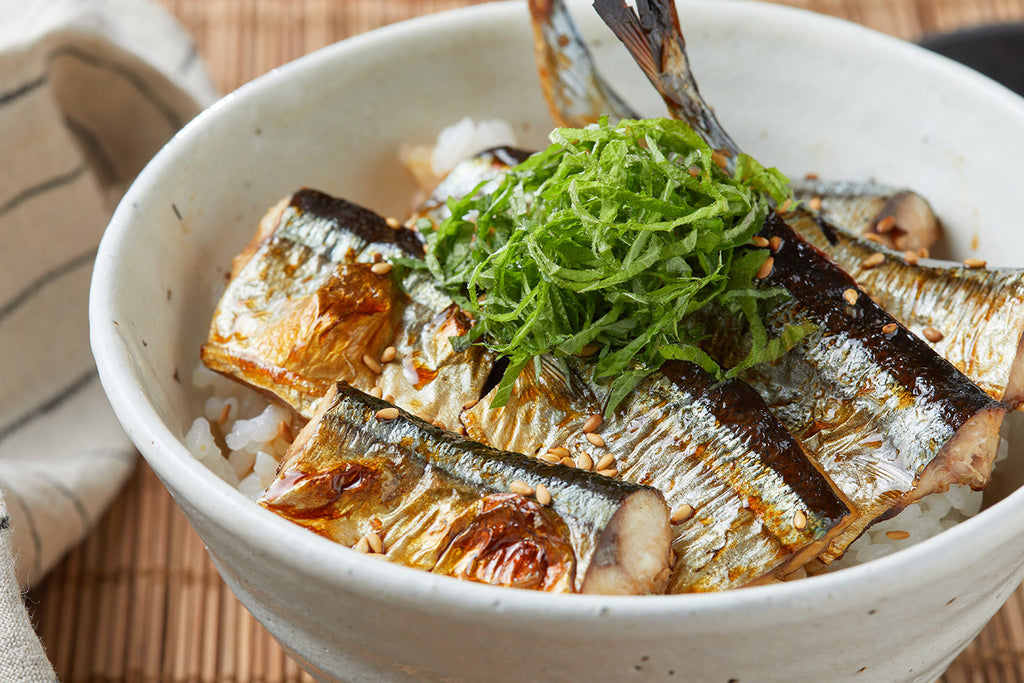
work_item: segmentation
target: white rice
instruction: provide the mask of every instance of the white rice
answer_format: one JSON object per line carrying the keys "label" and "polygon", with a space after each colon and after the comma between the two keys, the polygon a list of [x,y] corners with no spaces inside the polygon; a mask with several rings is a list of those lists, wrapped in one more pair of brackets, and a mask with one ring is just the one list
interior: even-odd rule
{"label": "white rice", "polygon": [[[257,500],[274,478],[288,444],[280,435],[280,426],[283,421],[294,435],[301,425],[301,418],[291,409],[272,403],[264,396],[199,365],[192,376],[194,388],[208,394],[204,407],[204,417],[197,417],[185,437],[185,445],[194,457],[249,498]],[[971,491],[967,486],[954,485],[945,493],[933,494],[910,506],[893,518],[874,525],[850,546],[845,556],[831,565],[832,570],[870,561],[930,538],[977,513],[982,505],[982,492]],[[506,122],[495,120],[477,122],[465,118],[441,131],[435,144],[404,147],[400,152],[402,161],[415,177],[423,192],[428,192],[461,160],[491,147],[517,144],[514,132]],[[996,463],[1007,456],[1008,442],[1002,438]],[[213,293],[214,304],[223,292],[219,289]],[[221,420],[227,405],[227,418]]]}
{"label": "white rice", "polygon": [[434,144],[423,144],[403,146],[399,151],[399,157],[404,166],[413,174],[422,193],[429,193],[459,162],[487,149],[500,146],[516,146],[517,139],[512,127],[505,121],[496,119],[475,121],[467,116],[459,121],[443,129],[439,134]]}

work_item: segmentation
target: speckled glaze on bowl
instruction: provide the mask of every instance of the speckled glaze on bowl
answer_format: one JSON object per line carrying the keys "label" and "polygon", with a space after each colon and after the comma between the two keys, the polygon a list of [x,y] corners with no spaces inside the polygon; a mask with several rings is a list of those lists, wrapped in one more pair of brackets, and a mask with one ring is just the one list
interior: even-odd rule
{"label": "speckled glaze on bowl", "polygon": [[[91,301],[92,340],[102,382],[123,425],[207,545],[224,579],[247,607],[303,666],[324,680],[515,680],[840,681],[934,680],[1000,606],[1024,575],[1024,490],[1019,437],[988,495],[983,513],[930,541],[860,567],[804,581],[719,594],[623,598],[542,595],[465,583],[375,561],[298,528],[247,501],[191,458],[179,440],[201,407],[189,381],[211,312],[211,295],[268,205],[300,186],[314,186],[396,216],[407,210],[413,183],[396,162],[399,143],[430,141],[441,127],[467,115],[513,121],[525,145],[540,145],[550,125],[534,74],[526,3],[497,3],[418,19],[353,38],[283,67],[230,95],[194,121],[155,158],[128,193],[109,226],[98,255]],[[1024,264],[1024,194],[1018,190],[1024,163],[1024,101],[966,69],[921,49],[843,22],[767,4],[688,0],[679,7],[703,91],[742,146],[793,175],[813,171],[835,178],[873,178],[922,190],[953,230],[952,251],[1002,264]],[[573,6],[603,68],[626,97],[652,115],[663,111],[631,62],[584,3]]]}

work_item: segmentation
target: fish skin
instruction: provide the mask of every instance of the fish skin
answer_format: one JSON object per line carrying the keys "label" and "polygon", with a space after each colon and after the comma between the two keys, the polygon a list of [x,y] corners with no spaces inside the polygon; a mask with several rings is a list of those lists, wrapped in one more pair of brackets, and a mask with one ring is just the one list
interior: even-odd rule
{"label": "fish skin", "polygon": [[[869,234],[886,246],[902,251],[917,251],[923,248],[934,251],[941,246],[944,228],[925,198],[911,189],[894,187],[874,182],[831,181],[814,178],[790,181],[795,199],[807,203],[816,198],[821,202],[820,212],[830,223],[841,226],[852,235],[859,236]],[[893,223],[890,229],[879,231],[879,225],[890,218]]]}
{"label": "fish skin", "polygon": [[[600,574],[621,569],[634,580],[626,585],[635,593],[662,592],[670,561],[668,512],[661,494],[654,489],[544,463],[517,453],[502,452],[436,427],[403,411],[394,419],[378,419],[378,411],[391,405],[340,383],[325,398],[316,415],[296,439],[259,504],[346,546],[373,531],[383,540],[388,559],[420,569],[492,584],[557,592],[586,592],[600,586]],[[513,482],[546,486],[552,497],[549,506],[530,497],[508,492]],[[638,539],[650,555],[624,568],[620,547]],[[631,539],[619,537],[628,528]]]}
{"label": "fish skin", "polygon": [[553,121],[559,126],[581,128],[607,115],[612,123],[622,119],[640,118],[599,75],[593,60],[563,0],[529,0],[529,6],[534,37],[534,51],[541,87]]}
{"label": "fish skin", "polygon": [[[765,578],[768,574],[785,575],[815,556],[852,521],[851,509],[786,428],[777,421],[757,394],[737,380],[720,384],[693,363],[672,362],[646,379],[598,430],[605,444],[596,448],[582,431],[589,416],[602,413],[606,389],[592,382],[589,363],[565,365],[546,356],[540,377],[529,368],[521,374],[505,407],[489,408],[489,395],[462,415],[469,437],[503,449],[543,455],[552,446],[567,448],[573,458],[597,462],[604,454],[614,455],[618,479],[651,485],[663,492],[671,509],[692,505],[693,515],[673,526],[673,549],[677,558],[669,582],[670,593],[717,591],[739,587]],[[806,523],[802,529],[794,525],[799,511]]]}
{"label": "fish skin", "polygon": [[[215,311],[206,343],[201,348],[201,360],[211,369],[242,380],[285,401],[303,415],[309,418],[318,399],[338,378],[363,386],[372,385],[374,375],[362,361],[364,355],[379,357],[388,340],[395,336],[407,298],[392,278],[375,275],[368,263],[337,263],[300,240],[291,221],[264,241],[245,262],[240,262]],[[351,244],[338,242],[339,249],[351,250]]]}
{"label": "fish skin", "polygon": [[[377,385],[403,407],[425,419],[456,426],[462,404],[479,396],[494,360],[493,354],[479,346],[455,353],[448,338],[463,333],[470,323],[434,285],[428,274],[416,271],[406,275],[400,286],[394,275],[372,273],[372,263],[383,257],[423,257],[421,235],[405,228],[391,228],[381,216],[351,203],[307,188],[278,203],[262,220],[256,237],[234,261],[232,277],[216,309],[201,357],[206,366],[278,397],[308,419],[320,398],[340,379],[368,392]],[[388,345],[396,346],[396,361],[384,364],[378,375],[362,360],[365,355],[377,360]],[[412,380],[406,367],[415,369]]]}
{"label": "fish skin", "polygon": [[[765,400],[782,422],[801,440],[826,473],[854,504],[860,516],[832,544],[822,558],[827,562],[839,557],[862,530],[874,521],[894,515],[905,506],[931,493],[943,491],[952,483],[962,483],[979,490],[987,485],[998,444],[998,430],[1006,409],[931,349],[928,344],[899,324],[867,295],[860,293],[855,304],[849,304],[842,294],[848,289],[858,290],[855,281],[812,245],[808,244],[776,214],[772,214],[760,234],[766,238],[779,237],[773,268],[763,284],[784,287],[791,295],[765,322],[778,333],[785,324],[812,323],[817,328],[775,363],[757,365],[741,375]],[[889,324],[895,324],[895,331],[885,332]]]}
{"label": "fish skin", "polygon": [[[812,323],[817,329],[776,362],[755,366],[740,376],[764,397],[780,420],[801,440],[826,473],[854,504],[858,516],[821,557],[832,562],[873,521],[895,514],[906,505],[930,493],[943,491],[952,483],[965,483],[979,490],[987,484],[998,443],[998,431],[1005,409],[919,339],[902,327],[858,288],[856,282],[773,213],[759,234],[766,239],[778,238],[781,246],[773,252],[774,265],[764,284],[784,287],[793,297],[770,313],[765,323],[778,335],[786,324]],[[597,0],[594,7],[625,45],[674,114],[691,124],[712,146],[723,146],[730,161],[740,152],[729,135],[707,130],[718,120],[698,92],[688,62],[675,4],[670,0],[637,0],[637,16],[620,0]],[[706,348],[728,364],[728,347]],[[857,304],[849,305],[843,297],[848,288],[858,293]],[[892,335],[881,331],[891,324],[897,325]],[[730,355],[742,357],[738,347]]]}
{"label": "fish skin", "polygon": [[[1013,409],[1024,403],[1024,271],[1017,269],[968,268],[961,264],[922,258],[908,264],[903,253],[888,249],[852,234],[846,227],[823,223],[807,212],[800,211],[787,215],[787,222],[806,240],[820,249],[853,277],[866,293],[899,322],[922,338],[927,327],[939,330],[943,336],[938,342],[929,342],[932,348],[991,396]],[[883,254],[884,263],[866,269],[864,261],[877,253]]]}

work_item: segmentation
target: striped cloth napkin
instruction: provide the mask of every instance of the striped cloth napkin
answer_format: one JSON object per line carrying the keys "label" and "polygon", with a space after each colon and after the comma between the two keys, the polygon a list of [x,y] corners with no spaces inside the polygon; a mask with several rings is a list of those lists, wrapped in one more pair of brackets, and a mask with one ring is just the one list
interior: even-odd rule
{"label": "striped cloth napkin", "polygon": [[136,452],[118,425],[101,388],[89,349],[87,305],[91,268],[99,238],[118,199],[147,161],[179,128],[215,98],[215,91],[191,40],[170,15],[149,0],[0,0],[0,360],[4,376],[0,396],[0,681],[46,681],[55,679],[22,603],[22,590],[43,576],[87,532],[125,482],[136,463]]}

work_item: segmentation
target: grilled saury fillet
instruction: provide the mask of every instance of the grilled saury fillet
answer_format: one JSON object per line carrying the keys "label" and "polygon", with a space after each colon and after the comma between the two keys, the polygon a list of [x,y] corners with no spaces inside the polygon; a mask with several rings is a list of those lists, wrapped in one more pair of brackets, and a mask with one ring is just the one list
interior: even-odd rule
{"label": "grilled saury fillet", "polygon": [[869,235],[880,243],[898,250],[916,252],[921,249],[934,249],[942,237],[943,231],[941,223],[928,202],[922,196],[910,189],[893,187],[874,182],[833,181],[818,179],[792,180],[790,184],[797,200],[809,202],[820,201],[820,212],[830,223],[840,226],[853,236]]}
{"label": "grilled saury fillet", "polygon": [[843,497],[811,462],[800,445],[751,389],[738,381],[719,383],[693,363],[672,362],[640,384],[610,419],[589,435],[583,431],[589,419],[603,412],[607,388],[592,382],[590,363],[564,363],[545,356],[539,375],[530,367],[521,374],[505,407],[491,409],[487,396],[462,416],[469,436],[503,449],[571,459],[576,466],[602,469],[614,477],[659,488],[674,511],[673,544],[676,557],[668,589],[674,593],[730,589],[791,572],[821,552],[851,521],[852,515]]}
{"label": "grilled saury fillet", "polygon": [[[428,571],[491,584],[558,592],[635,594],[663,592],[670,561],[668,510],[661,494],[653,488],[622,482],[588,472],[542,462],[521,454],[502,452],[465,439],[397,409],[389,416],[390,404],[340,384],[321,403],[315,415],[292,444],[273,483],[260,501],[264,506],[301,525],[351,547],[371,534],[388,559]],[[523,484],[538,494],[516,490]]]}
{"label": "grilled saury fillet", "polygon": [[853,235],[847,230],[801,211],[786,216],[787,222],[805,239],[819,248],[853,277],[864,291],[904,326],[929,341],[935,350],[990,395],[1012,409],[1024,402],[1024,270],[968,267],[962,264],[921,258],[897,252]]}
{"label": "grilled saury fillet", "polygon": [[[313,190],[301,190],[277,205],[265,217],[253,242],[235,261],[232,278],[216,310],[202,358],[207,366],[275,395],[309,418],[317,402],[336,381],[343,380],[367,392],[375,388],[422,418],[455,425],[462,404],[479,396],[493,361],[491,353],[478,346],[456,354],[447,339],[463,333],[470,322],[422,273],[408,274],[400,285],[392,272],[374,272],[377,257],[422,257],[422,238],[410,229],[389,227],[384,219],[371,211]],[[394,362],[378,363],[387,346],[395,346]]]}
{"label": "grilled saury fillet", "polygon": [[[764,284],[784,287],[793,297],[771,314],[767,323],[779,333],[785,324],[813,324],[816,329],[776,363],[754,367],[743,376],[805,445],[830,478],[853,502],[859,517],[832,544],[823,559],[831,562],[871,521],[897,513],[905,505],[953,483],[965,483],[977,489],[987,485],[1005,409],[860,291],[854,280],[773,213],[760,235],[777,245],[772,256],[774,267]],[[672,111],[692,125],[712,146],[724,149],[731,161],[739,151],[700,96],[689,67],[675,6],[670,0],[638,0],[639,18],[620,0],[596,0],[597,11],[628,49]],[[728,362],[729,352],[720,346],[712,351]]]}

